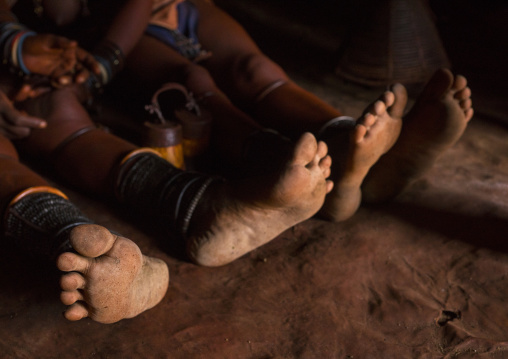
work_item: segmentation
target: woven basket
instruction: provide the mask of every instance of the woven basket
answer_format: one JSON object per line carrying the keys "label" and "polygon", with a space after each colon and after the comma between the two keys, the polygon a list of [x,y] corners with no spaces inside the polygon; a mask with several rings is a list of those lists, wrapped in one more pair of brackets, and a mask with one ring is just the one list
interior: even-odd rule
{"label": "woven basket", "polygon": [[337,74],[351,81],[370,86],[381,86],[397,82],[412,84],[426,82],[437,68],[451,66],[428,7],[420,0],[364,0],[357,18],[359,21],[352,25],[348,34],[339,51],[339,61],[336,70]]}

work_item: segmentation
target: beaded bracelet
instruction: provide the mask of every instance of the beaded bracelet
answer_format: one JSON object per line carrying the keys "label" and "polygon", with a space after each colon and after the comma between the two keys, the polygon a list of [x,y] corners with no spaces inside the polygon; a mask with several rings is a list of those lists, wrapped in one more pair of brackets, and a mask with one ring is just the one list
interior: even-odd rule
{"label": "beaded bracelet", "polygon": [[98,75],[93,73],[90,75],[86,84],[92,92],[99,92],[102,88],[104,86],[111,81],[114,76],[123,69],[125,61],[125,57],[121,49],[114,43],[105,39],[98,45],[92,53],[100,68],[100,74]]}
{"label": "beaded bracelet", "polygon": [[101,69],[101,81],[102,85],[109,83],[114,76],[123,69],[125,61],[125,57],[122,51],[119,46],[112,42],[107,40],[104,40],[99,44],[93,52],[93,54]]}
{"label": "beaded bracelet", "polygon": [[29,76],[31,73],[25,65],[22,56],[22,49],[24,41],[27,37],[36,35],[36,33],[30,30],[21,24],[12,22],[0,23],[0,48],[2,56],[2,64],[9,67],[9,69],[12,73],[16,73],[21,76]]}

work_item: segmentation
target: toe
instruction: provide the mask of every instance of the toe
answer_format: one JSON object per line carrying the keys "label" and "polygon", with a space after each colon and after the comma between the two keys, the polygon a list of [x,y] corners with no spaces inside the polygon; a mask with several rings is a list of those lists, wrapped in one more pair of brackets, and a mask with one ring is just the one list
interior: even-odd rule
{"label": "toe", "polygon": [[75,303],[69,307],[65,312],[64,314],[65,318],[71,321],[76,321],[86,317],[88,317],[88,310],[86,309],[82,303]]}
{"label": "toe", "polygon": [[326,193],[330,193],[332,190],[334,186],[334,185],[333,181],[329,180],[326,180]]}
{"label": "toe", "polygon": [[402,118],[407,102],[408,97],[406,88],[401,84],[399,83],[392,86],[392,92],[394,95],[394,101],[389,110],[390,116],[398,118]]}
{"label": "toe", "polygon": [[421,97],[429,99],[438,99],[442,97],[451,87],[454,82],[454,78],[452,73],[447,69],[438,69],[434,74],[425,87],[422,93]]}
{"label": "toe", "polygon": [[322,168],[330,168],[332,163],[332,159],[331,156],[327,155],[323,157],[322,157],[319,163],[319,166]]}
{"label": "toe", "polygon": [[380,100],[385,103],[386,107],[389,107],[393,105],[395,100],[395,96],[393,92],[391,91],[386,91],[383,95]]}
{"label": "toe", "polygon": [[75,272],[72,272],[62,276],[60,280],[60,285],[63,291],[71,291],[79,289],[83,289],[85,285],[85,281],[84,277],[80,274]]}
{"label": "toe", "polygon": [[322,173],[322,174],[324,178],[328,178],[331,174],[331,170],[330,167],[328,167],[324,169]]}
{"label": "toe", "polygon": [[111,249],[116,239],[116,237],[104,227],[97,225],[91,224],[89,225],[83,225],[75,227],[70,234],[70,241],[72,246],[78,253],[91,258],[97,257],[105,253]]}
{"label": "toe", "polygon": [[331,157],[327,155],[321,159],[319,163],[319,167],[321,168],[324,178],[328,178],[330,176],[331,170],[331,165],[332,161]]}
{"label": "toe", "polygon": [[467,85],[467,80],[464,76],[460,75],[456,75],[453,84],[452,89],[456,91],[464,89]]}
{"label": "toe", "polygon": [[467,110],[471,108],[472,106],[472,101],[471,99],[467,99],[459,102],[460,107],[464,110]]}
{"label": "toe", "polygon": [[[360,119],[359,123],[368,128],[372,127],[375,124],[376,120],[376,115],[375,115],[372,113],[367,113]],[[379,106],[385,106],[383,105],[382,104],[382,102],[379,102],[381,105]]]}
{"label": "toe", "polygon": [[57,262],[57,267],[62,271],[70,272],[71,271],[77,271],[82,273],[86,273],[91,264],[89,259],[69,252],[65,252],[58,257]]}
{"label": "toe", "polygon": [[319,141],[318,144],[317,154],[320,159],[326,156],[328,152],[328,147],[326,143],[322,141]]}
{"label": "toe", "polygon": [[360,143],[365,137],[367,133],[367,128],[364,126],[360,124],[359,124],[355,127],[354,134],[354,139],[356,143]]}
{"label": "toe", "polygon": [[60,295],[60,299],[63,304],[66,305],[71,305],[77,302],[77,301],[81,301],[84,300],[82,293],[76,290],[77,291],[62,291]]}
{"label": "toe", "polygon": [[474,110],[471,108],[469,108],[469,109],[465,111],[465,116],[467,121],[468,121],[472,118],[474,114]]}
{"label": "toe", "polygon": [[373,108],[373,114],[378,116],[383,114],[387,109],[386,105],[383,101],[379,101],[379,100],[375,102]]}
{"label": "toe", "polygon": [[296,165],[300,165],[305,166],[314,160],[318,149],[318,145],[316,140],[314,136],[310,133],[306,132],[300,138],[296,144],[295,148],[292,162]]}
{"label": "toe", "polygon": [[467,99],[471,97],[471,91],[469,87],[465,87],[465,88],[459,91],[458,91],[454,94],[454,98],[458,100],[463,100]]}

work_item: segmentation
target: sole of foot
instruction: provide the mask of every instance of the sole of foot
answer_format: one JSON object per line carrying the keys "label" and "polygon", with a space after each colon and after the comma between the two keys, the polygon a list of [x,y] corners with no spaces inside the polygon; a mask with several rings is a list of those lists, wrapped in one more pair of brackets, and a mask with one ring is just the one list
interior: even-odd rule
{"label": "sole of foot", "polygon": [[441,69],[436,72],[428,83],[410,111],[404,118],[401,133],[396,143],[372,168],[368,174],[362,186],[362,192],[364,203],[380,203],[394,198],[412,182],[420,177],[431,168],[439,156],[459,140],[473,115],[471,92],[464,77],[459,75],[455,76],[447,69]]}
{"label": "sole of foot", "polygon": [[101,323],[113,323],[125,318],[131,318],[151,308],[160,302],[167,291],[169,280],[169,274],[167,266],[162,260],[145,256],[141,252],[136,244],[129,239],[111,234],[106,228],[96,225],[82,225],[73,229],[70,234],[70,241],[76,253],[66,252],[60,255],[57,260],[57,267],[64,272],[70,272],[61,277],[61,302],[69,307],[63,315],[69,320],[74,321],[87,317]]}
{"label": "sole of foot", "polygon": [[206,266],[221,266],[234,260],[268,242],[292,226],[313,216],[322,206],[325,196],[333,187],[333,183],[327,179],[330,174],[331,159],[327,154],[328,149],[324,142],[318,142],[312,134],[306,132],[295,145],[291,159],[278,171],[270,175],[236,182],[226,182],[206,191],[191,221],[187,244],[189,256],[195,263]]}
{"label": "sole of foot", "polygon": [[353,129],[337,135],[328,142],[334,165],[331,178],[334,183],[334,188],[327,196],[323,207],[320,212],[320,216],[333,221],[343,221],[351,217],[357,210],[360,205],[362,196],[361,186],[365,177],[370,169],[379,159],[385,153],[394,145],[400,133],[402,124],[402,117],[407,101],[407,92],[403,85],[398,84],[393,86],[392,91],[387,91],[374,102],[367,107],[363,114],[357,121]]}

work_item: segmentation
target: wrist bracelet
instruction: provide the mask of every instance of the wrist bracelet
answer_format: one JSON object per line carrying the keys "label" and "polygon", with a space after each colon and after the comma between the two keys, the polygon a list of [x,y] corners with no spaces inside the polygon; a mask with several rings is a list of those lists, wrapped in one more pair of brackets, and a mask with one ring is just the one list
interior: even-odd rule
{"label": "wrist bracelet", "polygon": [[31,31],[28,31],[21,34],[16,43],[16,48],[13,48],[13,49],[12,53],[17,55],[16,56],[17,64],[14,64],[26,75],[30,75],[31,73],[25,65],[23,61],[22,48],[24,41],[27,37],[34,36],[36,35],[36,33]]}
{"label": "wrist bracelet", "polygon": [[101,71],[100,78],[101,87],[110,82],[115,75],[122,70],[125,62],[125,57],[122,51],[119,46],[112,42],[107,40],[104,40],[97,46],[93,52],[94,57],[99,64]]}
{"label": "wrist bracelet", "polygon": [[25,65],[22,58],[22,48],[24,41],[27,37],[36,35],[37,34],[21,24],[12,22],[7,22],[5,23],[0,23],[0,49],[2,56],[2,64],[9,67],[10,72],[15,73],[21,76],[26,76],[32,74]]}

